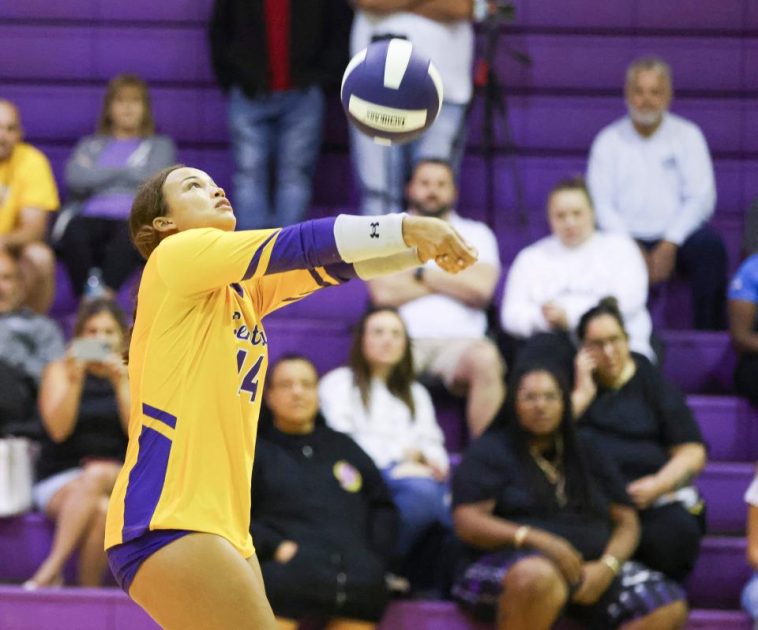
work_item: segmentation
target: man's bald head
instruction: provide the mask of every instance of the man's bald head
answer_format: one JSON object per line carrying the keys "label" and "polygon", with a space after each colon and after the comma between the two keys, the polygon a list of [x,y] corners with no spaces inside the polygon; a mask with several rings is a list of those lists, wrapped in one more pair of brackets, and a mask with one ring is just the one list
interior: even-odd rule
{"label": "man's bald head", "polygon": [[15,104],[9,100],[0,98],[0,162],[9,159],[15,146],[22,140],[22,130],[19,110]]}

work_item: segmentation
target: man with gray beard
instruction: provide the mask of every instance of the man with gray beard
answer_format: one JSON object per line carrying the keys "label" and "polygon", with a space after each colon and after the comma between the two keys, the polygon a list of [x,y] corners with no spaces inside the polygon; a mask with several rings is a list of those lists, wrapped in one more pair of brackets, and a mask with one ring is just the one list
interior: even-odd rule
{"label": "man with gray beard", "polygon": [[698,329],[721,329],[725,328],[726,251],[721,237],[706,224],[714,212],[716,197],[714,171],[705,138],[697,125],[669,111],[673,93],[671,69],[667,63],[656,57],[645,57],[632,62],[627,71],[625,93],[628,114],[600,131],[593,143],[590,153],[587,178],[600,229],[627,234],[637,241],[647,263],[651,288],[668,280],[675,271],[687,275],[692,285],[694,327]]}
{"label": "man with gray beard", "polygon": [[416,372],[440,378],[450,391],[467,396],[466,415],[469,432],[473,437],[480,435],[489,424],[500,406],[504,397],[504,363],[495,344],[486,336],[487,322],[485,311],[492,299],[500,271],[499,251],[495,235],[486,224],[459,216],[454,208],[457,196],[451,164],[445,160],[425,159],[417,163],[406,189],[408,213],[447,220],[479,253],[478,262],[455,276],[444,275],[434,266],[430,265],[373,280],[368,285],[374,305],[396,307],[405,322],[411,339]]}

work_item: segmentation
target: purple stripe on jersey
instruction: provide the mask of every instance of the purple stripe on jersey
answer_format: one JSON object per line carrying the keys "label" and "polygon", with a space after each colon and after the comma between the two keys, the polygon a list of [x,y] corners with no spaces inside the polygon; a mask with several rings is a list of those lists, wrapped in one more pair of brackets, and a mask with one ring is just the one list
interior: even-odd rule
{"label": "purple stripe on jersey", "polygon": [[266,273],[271,274],[298,269],[311,269],[324,266],[341,261],[334,236],[334,226],[335,218],[328,218],[308,221],[284,228],[279,234],[275,243]]}
{"label": "purple stripe on jersey", "polygon": [[177,420],[176,416],[147,404],[143,403],[143,414],[151,418],[156,419],[162,422],[173,429],[176,425]]}
{"label": "purple stripe on jersey", "polygon": [[275,236],[282,232],[273,232],[256,251],[248,267],[244,276],[243,275],[243,280],[247,280],[251,278],[255,273],[258,267],[261,256],[264,249],[268,244]]}
{"label": "purple stripe on jersey", "polygon": [[124,517],[122,533],[122,542],[128,542],[140,536],[149,529],[150,522],[157,506],[163,489],[172,442],[165,436],[155,430],[143,425],[139,439],[139,446],[137,462],[130,472],[124,503]]}
{"label": "purple stripe on jersey", "polygon": [[358,276],[352,263],[339,262],[325,266],[325,269],[330,276],[342,283],[346,282]]}

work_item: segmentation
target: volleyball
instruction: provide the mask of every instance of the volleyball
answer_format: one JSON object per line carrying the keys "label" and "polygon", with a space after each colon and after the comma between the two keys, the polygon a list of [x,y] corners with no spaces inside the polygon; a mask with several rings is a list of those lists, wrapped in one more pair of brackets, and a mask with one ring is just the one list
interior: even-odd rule
{"label": "volleyball", "polygon": [[443,98],[443,89],[441,76],[431,60],[417,51],[408,40],[396,38],[374,42],[353,57],[346,68],[342,79],[341,96],[342,104],[348,118],[357,129],[371,137],[379,144],[386,145],[406,143],[420,136],[435,120],[439,113]]}

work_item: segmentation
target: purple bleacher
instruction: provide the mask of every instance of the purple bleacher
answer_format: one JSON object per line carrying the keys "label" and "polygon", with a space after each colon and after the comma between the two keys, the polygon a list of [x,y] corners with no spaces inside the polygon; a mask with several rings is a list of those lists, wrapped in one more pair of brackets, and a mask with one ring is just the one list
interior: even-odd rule
{"label": "purple bleacher", "polygon": [[[29,593],[16,587],[0,586],[0,627],[9,630],[156,630],[158,626],[122,592],[116,589],[84,589],[48,590]],[[492,625],[474,622],[460,611],[455,604],[447,602],[401,601],[390,605],[377,630],[492,630]],[[693,610],[690,614],[685,630],[749,630],[753,626],[745,613],[714,610]],[[556,630],[579,630],[582,626],[565,620],[556,625]]]}
{"label": "purple bleacher", "polygon": [[350,340],[350,328],[343,322],[331,322],[325,319],[305,319],[268,318],[263,322],[268,339],[270,365],[284,354],[301,354],[312,360],[321,375],[332,369],[345,364],[348,355]]}
{"label": "purple bleacher", "polygon": [[342,322],[348,329],[356,323],[369,307],[369,294],[365,283],[357,278],[340,285],[323,289],[299,301],[288,305],[276,311],[267,317],[265,322],[283,319],[323,319],[333,322]]}
{"label": "purple bleacher", "polygon": [[755,474],[755,468],[752,464],[740,463],[710,463],[696,480],[695,485],[699,488],[706,503],[707,531],[712,534],[735,534],[744,535],[747,513],[747,507],[744,499],[744,495]]}
{"label": "purple bleacher", "polygon": [[732,391],[732,376],[736,358],[729,341],[728,334],[724,332],[702,332],[669,330],[661,332],[661,337],[665,346],[664,373],[686,393],[726,393]]}
{"label": "purple bleacher", "polygon": [[753,427],[755,423],[748,403],[740,398],[732,396],[707,396],[689,395],[687,400],[701,429],[705,441],[708,447],[708,456],[710,461],[744,462],[754,458],[758,459],[758,446],[753,443]]}
{"label": "purple bleacher", "polygon": [[746,560],[746,542],[744,538],[707,536],[703,540],[698,560],[692,573],[687,580],[687,590],[690,602],[694,607],[728,609],[740,609],[739,599],[742,588],[753,573]]}

